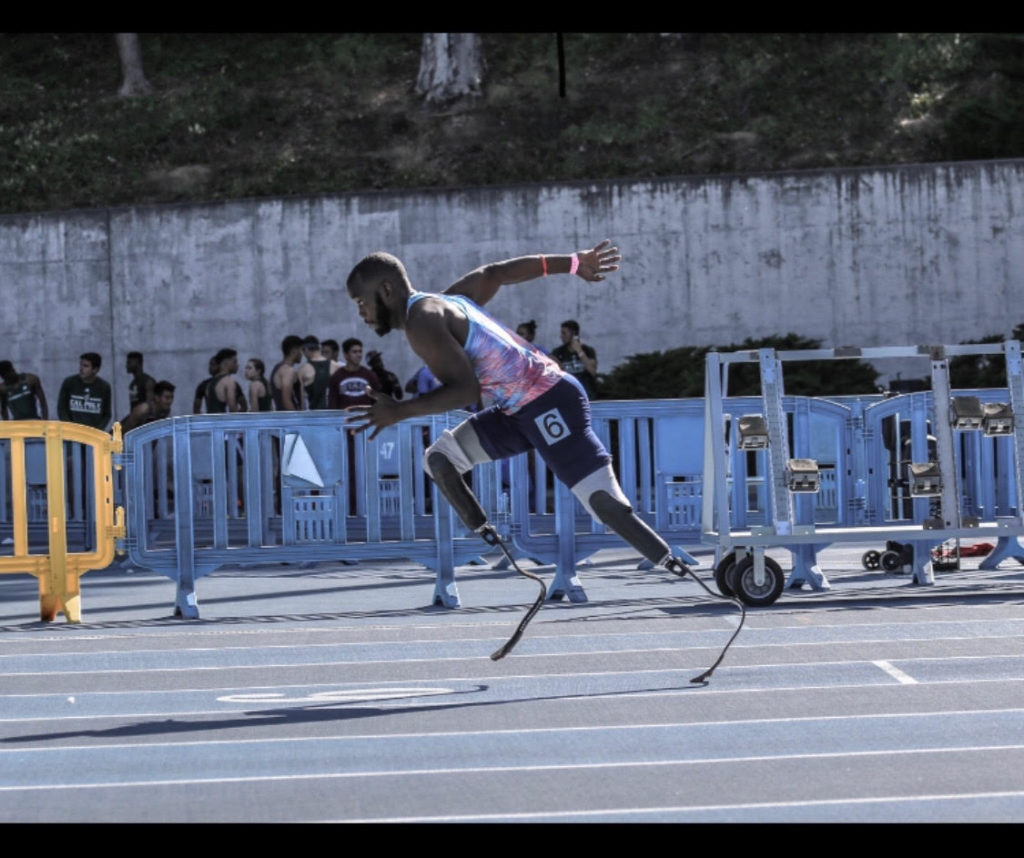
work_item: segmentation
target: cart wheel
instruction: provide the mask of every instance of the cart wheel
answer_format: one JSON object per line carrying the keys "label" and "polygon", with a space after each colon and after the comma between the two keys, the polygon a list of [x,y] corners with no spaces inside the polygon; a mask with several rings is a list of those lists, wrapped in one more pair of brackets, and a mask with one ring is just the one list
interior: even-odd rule
{"label": "cart wheel", "polygon": [[735,552],[731,550],[724,555],[716,566],[714,572],[714,578],[719,591],[723,596],[732,597],[736,595],[728,581],[731,572],[736,563]]}
{"label": "cart wheel", "polygon": [[880,559],[881,566],[884,571],[891,573],[897,572],[901,570],[903,566],[903,555],[901,551],[887,550],[881,554]]}
{"label": "cart wheel", "polygon": [[878,550],[868,550],[862,557],[862,565],[864,569],[872,571],[878,570],[881,564],[880,562],[881,554]]}
{"label": "cart wheel", "polygon": [[778,599],[784,588],[785,577],[779,564],[770,557],[764,557],[764,581],[759,586],[755,580],[754,557],[749,555],[738,562],[729,577],[738,598],[746,605],[756,607],[770,605]]}

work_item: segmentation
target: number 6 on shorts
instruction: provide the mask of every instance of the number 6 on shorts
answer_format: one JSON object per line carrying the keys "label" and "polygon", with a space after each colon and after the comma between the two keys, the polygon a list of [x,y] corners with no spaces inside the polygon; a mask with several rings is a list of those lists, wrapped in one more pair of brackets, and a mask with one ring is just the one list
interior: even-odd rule
{"label": "number 6 on shorts", "polygon": [[570,430],[558,409],[551,409],[535,418],[536,425],[549,446],[567,438],[570,434]]}

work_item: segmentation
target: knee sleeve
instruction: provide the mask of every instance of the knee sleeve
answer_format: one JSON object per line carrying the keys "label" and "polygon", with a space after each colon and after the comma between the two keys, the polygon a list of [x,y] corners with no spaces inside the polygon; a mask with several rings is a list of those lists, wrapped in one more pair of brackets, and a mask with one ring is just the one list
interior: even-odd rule
{"label": "knee sleeve", "polygon": [[437,481],[437,477],[433,472],[431,466],[431,459],[437,454],[443,455],[460,475],[466,473],[473,467],[473,463],[451,430],[446,430],[424,451],[423,464],[424,470]]}
{"label": "knee sleeve", "polygon": [[437,441],[428,447],[424,454],[423,466],[463,522],[470,530],[477,531],[487,523],[486,515],[478,500],[466,483],[462,475],[473,467],[473,463],[451,430],[445,430]]}
{"label": "knee sleeve", "polygon": [[603,523],[607,524],[593,508],[591,502],[591,497],[598,491],[603,491],[623,505],[629,508],[629,502],[619,485],[611,465],[609,464],[600,468],[581,480],[570,489],[591,516]]}

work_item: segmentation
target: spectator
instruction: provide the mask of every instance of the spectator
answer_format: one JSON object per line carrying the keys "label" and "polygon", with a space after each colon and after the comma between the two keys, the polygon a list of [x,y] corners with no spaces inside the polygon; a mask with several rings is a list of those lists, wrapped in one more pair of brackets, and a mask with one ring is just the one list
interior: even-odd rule
{"label": "spectator", "polygon": [[311,410],[323,409],[327,407],[327,389],[332,374],[330,360],[322,355],[320,342],[316,336],[310,335],[304,339],[302,349],[306,361],[298,367],[297,372],[303,386],[307,408]]}
{"label": "spectator", "polygon": [[110,423],[112,410],[112,391],[109,383],[98,375],[102,360],[98,353],[88,352],[80,355],[79,370],[77,374],[66,377],[59,390],[57,406],[58,419],[82,424],[105,431]]}
{"label": "spectator", "polygon": [[142,402],[149,401],[153,399],[156,380],[143,371],[143,354],[138,351],[131,351],[126,354],[125,369],[132,379],[128,389],[129,397],[129,411]]}
{"label": "spectator", "polygon": [[381,391],[400,401],[403,397],[403,391],[401,383],[396,374],[386,369],[383,364],[381,353],[375,350],[367,352],[367,362],[370,368],[378,378],[381,384]]}
{"label": "spectator", "polygon": [[249,390],[248,401],[253,410],[261,412],[273,410],[273,399],[270,389],[269,383],[265,377],[265,364],[260,358],[250,358],[245,366],[244,373],[245,377],[249,382]]}
{"label": "spectator", "polygon": [[[363,344],[358,338],[349,338],[344,341],[342,345],[345,362],[331,377],[328,392],[328,407],[332,409],[341,409],[350,405],[368,404],[373,401],[367,392],[371,388],[378,392],[381,388],[380,380],[373,371],[362,366]],[[354,433],[345,432],[349,468],[348,515],[355,515],[358,511],[358,505],[355,442]]]}
{"label": "spectator", "polygon": [[226,348],[218,352],[218,369],[207,385],[205,399],[207,414],[245,412],[248,406],[239,383],[235,375],[238,369],[237,350]]}
{"label": "spectator", "polygon": [[282,360],[273,368],[270,378],[270,387],[276,410],[303,410],[303,387],[295,368],[302,358],[303,339],[296,335],[287,335],[281,342]]}
{"label": "spectator", "polygon": [[332,339],[326,339],[321,341],[321,354],[330,361],[330,370],[331,376],[341,365],[338,359],[340,348],[336,340]]}
{"label": "spectator", "polygon": [[121,422],[122,429],[124,433],[144,424],[169,417],[173,404],[175,387],[170,381],[162,380],[154,384],[154,394],[153,399],[139,402]]}
{"label": "spectator", "polygon": [[423,395],[441,386],[441,384],[426,365],[422,365],[406,384],[405,391],[409,393],[414,397]]}
{"label": "spectator", "polygon": [[376,391],[381,391],[381,383],[377,375],[371,370],[361,365],[363,353],[363,344],[357,337],[344,340],[343,347],[345,362],[331,377],[328,392],[328,407],[332,409],[341,409],[350,405],[369,404],[373,401],[367,393],[367,386]]}
{"label": "spectator", "polygon": [[583,344],[580,339],[580,327],[577,321],[571,319],[563,322],[560,331],[562,344],[551,352],[551,356],[557,361],[563,370],[578,380],[583,387],[589,399],[594,399],[596,394],[597,361],[596,352],[590,345]]}
{"label": "spectator", "polygon": [[533,345],[545,354],[550,354],[549,351],[535,342],[537,324],[535,320],[530,320],[525,322],[521,322],[516,329],[516,333],[525,340]]}
{"label": "spectator", "polygon": [[18,373],[10,360],[0,361],[0,414],[4,420],[48,419],[48,405],[39,377],[32,373]]}
{"label": "spectator", "polygon": [[192,414],[198,414],[203,413],[206,399],[206,390],[207,386],[219,369],[220,362],[217,355],[213,355],[208,362],[208,377],[200,382],[197,386],[194,394],[193,409]]}

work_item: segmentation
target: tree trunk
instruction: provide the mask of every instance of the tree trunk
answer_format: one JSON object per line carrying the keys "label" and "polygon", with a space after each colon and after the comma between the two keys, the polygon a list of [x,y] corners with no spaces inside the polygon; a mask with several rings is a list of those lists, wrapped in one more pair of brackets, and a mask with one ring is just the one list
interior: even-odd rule
{"label": "tree trunk", "polygon": [[123,77],[123,81],[118,94],[124,97],[133,97],[151,92],[151,86],[146,78],[144,73],[138,33],[119,33],[115,34]]}
{"label": "tree trunk", "polygon": [[466,96],[477,96],[481,94],[484,64],[478,34],[468,33],[428,33],[423,36],[420,65],[415,88],[416,93],[423,96],[428,103],[447,103]]}

